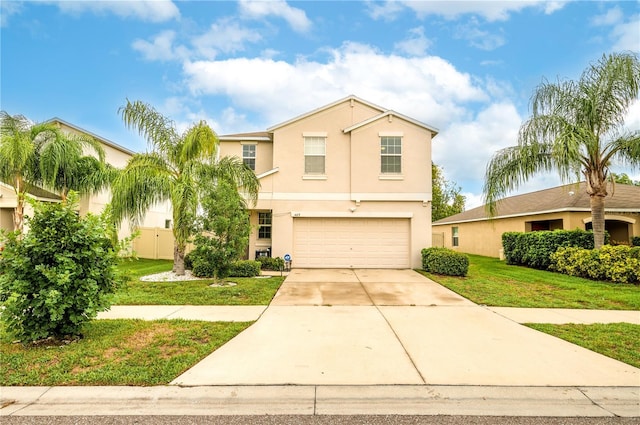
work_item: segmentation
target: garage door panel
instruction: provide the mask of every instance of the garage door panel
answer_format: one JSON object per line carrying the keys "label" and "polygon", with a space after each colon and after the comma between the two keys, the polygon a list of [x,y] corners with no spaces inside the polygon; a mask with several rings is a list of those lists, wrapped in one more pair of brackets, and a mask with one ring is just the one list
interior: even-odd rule
{"label": "garage door panel", "polygon": [[295,267],[370,268],[409,268],[409,259],[410,225],[409,219],[337,218],[294,218],[294,263]]}

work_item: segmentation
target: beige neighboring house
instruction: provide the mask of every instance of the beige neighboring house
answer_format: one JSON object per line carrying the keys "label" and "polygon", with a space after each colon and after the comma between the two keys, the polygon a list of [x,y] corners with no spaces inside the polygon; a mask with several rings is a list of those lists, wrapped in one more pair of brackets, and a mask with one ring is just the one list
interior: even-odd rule
{"label": "beige neighboring house", "polygon": [[238,156],[256,172],[261,184],[257,205],[251,209],[252,232],[249,245],[249,258],[265,255],[284,258],[288,253],[295,268],[417,268],[421,266],[421,249],[431,245],[431,142],[438,132],[435,128],[411,118],[354,96],[350,96],[269,128],[264,132],[236,134],[220,136],[221,156]]}
{"label": "beige neighboring house", "polygon": [[[479,207],[433,222],[433,245],[447,247],[466,253],[495,257],[501,257],[502,244],[501,237],[503,233],[511,231],[524,232],[561,229],[568,230],[580,229],[591,230],[591,213],[589,196],[586,192],[586,182],[581,182],[506,198],[497,203],[497,212],[494,218],[490,220],[484,206]],[[640,187],[630,185],[616,184],[605,200],[605,227],[610,235],[611,242],[629,244],[631,237],[640,235]]]}
{"label": "beige neighboring house", "polygon": [[[134,152],[120,145],[59,118],[56,117],[46,121],[55,125],[62,131],[68,134],[82,134],[90,136],[99,141],[105,152],[105,161],[117,168],[124,168],[129,159],[133,156]],[[0,228],[7,230],[13,230],[13,210],[16,205],[16,196],[12,186],[0,185]],[[154,206],[147,214],[141,226],[152,228],[160,228],[171,227],[171,211],[169,203]],[[110,200],[110,189],[90,196],[84,196],[80,199],[79,212],[82,216],[89,212],[99,215]],[[61,197],[39,188],[34,188],[29,195],[38,200],[50,202],[59,202]],[[128,223],[124,223],[118,235],[122,238],[131,234]],[[33,215],[28,205],[25,209],[25,215]]]}

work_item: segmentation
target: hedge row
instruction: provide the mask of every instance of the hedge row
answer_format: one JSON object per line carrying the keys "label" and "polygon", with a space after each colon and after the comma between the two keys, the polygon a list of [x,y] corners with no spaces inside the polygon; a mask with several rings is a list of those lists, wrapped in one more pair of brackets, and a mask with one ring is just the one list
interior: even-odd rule
{"label": "hedge row", "polygon": [[466,276],[469,265],[469,259],[467,255],[445,248],[433,247],[431,248],[426,248],[421,251],[422,257],[422,266],[425,271],[438,274],[456,276]]}
{"label": "hedge row", "polygon": [[[593,232],[576,229],[577,230],[562,230],[529,232],[525,233],[519,232],[505,232],[502,236],[502,241],[506,263],[514,265],[522,265],[533,268],[542,269],[548,269],[551,263],[550,256],[560,248],[569,246],[587,249],[593,249],[594,245]],[[604,237],[608,240],[608,234]]]}
{"label": "hedge row", "polygon": [[605,245],[600,249],[592,250],[574,247],[563,247],[551,254],[551,270],[570,275],[598,280],[604,280],[616,283],[640,283],[640,247],[618,246]]}
{"label": "hedge row", "polygon": [[263,270],[280,271],[284,269],[284,260],[280,257],[260,257],[258,261],[260,262],[262,271]]}

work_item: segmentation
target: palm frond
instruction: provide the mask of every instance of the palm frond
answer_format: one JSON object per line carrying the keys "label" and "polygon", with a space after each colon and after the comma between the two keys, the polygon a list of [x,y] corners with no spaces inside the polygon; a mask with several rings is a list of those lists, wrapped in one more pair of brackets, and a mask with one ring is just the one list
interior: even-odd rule
{"label": "palm frond", "polygon": [[127,128],[131,128],[137,130],[140,135],[144,137],[153,148],[167,157],[178,139],[174,122],[161,114],[148,104],[140,101],[130,102],[127,98],[127,104],[118,109]]}
{"label": "palm frond", "polygon": [[153,153],[134,155],[123,170],[118,173],[112,184],[112,197],[111,206],[114,221],[119,224],[125,219],[129,219],[134,226],[140,223],[146,213],[154,204],[163,202],[171,199],[173,182],[175,178],[163,157]]}

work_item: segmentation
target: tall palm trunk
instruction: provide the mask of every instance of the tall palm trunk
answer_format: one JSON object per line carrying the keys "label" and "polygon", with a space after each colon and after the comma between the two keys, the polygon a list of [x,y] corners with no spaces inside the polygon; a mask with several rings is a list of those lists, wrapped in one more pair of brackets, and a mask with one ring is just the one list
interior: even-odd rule
{"label": "tall palm trunk", "polygon": [[595,194],[590,194],[590,203],[592,218],[592,224],[594,235],[594,248],[597,249],[601,248],[604,244],[605,236],[605,207],[604,196],[597,193]]}
{"label": "tall palm trunk", "polygon": [[18,193],[18,197],[16,206],[14,210],[13,218],[14,230],[22,231],[23,227],[24,215],[24,197],[22,193]]}
{"label": "tall palm trunk", "polygon": [[176,241],[174,244],[174,255],[173,272],[177,275],[182,277],[185,273],[185,265],[184,260],[186,248],[185,246],[181,246]]}

